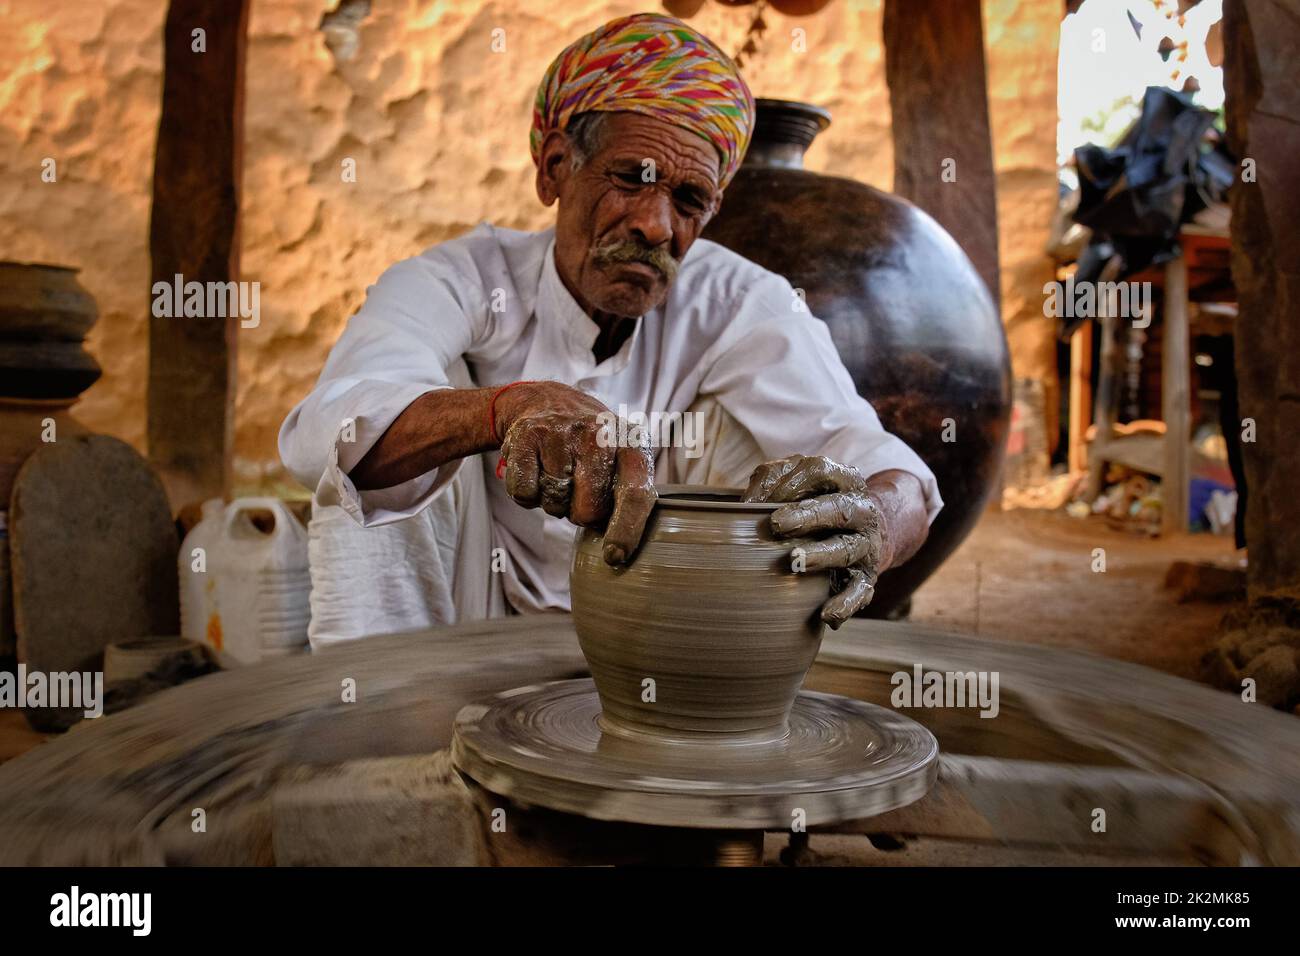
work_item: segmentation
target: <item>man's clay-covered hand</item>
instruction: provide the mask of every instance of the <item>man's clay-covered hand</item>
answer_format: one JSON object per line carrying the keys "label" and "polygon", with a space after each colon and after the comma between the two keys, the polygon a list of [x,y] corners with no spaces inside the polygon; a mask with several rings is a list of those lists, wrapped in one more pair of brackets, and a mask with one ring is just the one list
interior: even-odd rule
{"label": "man's clay-covered hand", "polygon": [[821,537],[804,549],[800,560],[793,562],[796,570],[832,570],[835,592],[821,610],[822,621],[835,629],[871,602],[879,573],[911,556],[923,543],[927,529],[923,491],[919,480],[909,473],[895,470],[864,477],[857,469],[820,456],[792,456],[760,465],[754,472],[742,500],[791,503],[771,514],[772,531],[781,536]]}
{"label": "man's clay-covered hand", "polygon": [[540,507],[547,513],[586,527],[604,528],[604,559],[611,564],[625,563],[636,549],[655,501],[653,459],[648,447],[617,447],[603,438],[611,430],[601,422],[612,414],[601,402],[577,389],[554,381],[521,384],[500,395],[496,408],[498,427],[504,434],[500,452],[506,463],[504,475],[507,493],[524,508]]}

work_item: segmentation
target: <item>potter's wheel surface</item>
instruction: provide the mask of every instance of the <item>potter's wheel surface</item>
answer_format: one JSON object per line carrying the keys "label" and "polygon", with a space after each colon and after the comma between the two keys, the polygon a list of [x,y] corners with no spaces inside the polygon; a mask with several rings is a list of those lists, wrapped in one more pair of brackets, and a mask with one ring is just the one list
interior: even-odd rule
{"label": "potter's wheel surface", "polygon": [[928,792],[938,771],[938,743],[922,725],[889,709],[835,695],[802,691],[793,705],[788,736],[772,743],[722,744],[686,739],[603,733],[599,724],[601,709],[593,681],[584,678],[519,688],[462,708],[456,719],[451,755],[457,767],[488,790],[519,802],[598,819],[676,827],[788,829],[800,816],[807,827],[869,817],[910,804]]}

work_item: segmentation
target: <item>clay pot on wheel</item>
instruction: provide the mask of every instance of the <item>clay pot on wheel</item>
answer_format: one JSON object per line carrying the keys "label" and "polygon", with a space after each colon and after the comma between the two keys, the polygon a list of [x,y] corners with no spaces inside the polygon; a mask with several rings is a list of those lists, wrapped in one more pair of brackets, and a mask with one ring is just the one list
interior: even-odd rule
{"label": "clay pot on wheel", "polygon": [[881,575],[868,616],[892,616],[905,610],[912,593],[957,547],[973,527],[997,486],[1011,407],[1010,359],[1001,319],[984,284],[957,243],[930,216],[904,200],[850,179],[819,174],[802,168],[804,151],[831,120],[828,112],[811,105],[778,100],[758,100],[754,139],[718,213],[702,235],[783,276],[804,293],[808,309],[825,323],[858,392],[872,404],[886,428],[906,442],[935,473],[945,506],[932,525],[926,544],[910,561]]}
{"label": "clay pot on wheel", "polygon": [[768,741],[784,736],[792,703],[820,646],[823,629],[818,610],[829,595],[829,573],[793,573],[790,553],[804,541],[774,537],[768,517],[780,505],[740,502],[739,491],[688,486],[664,486],[649,520],[639,549],[628,566],[613,568],[602,559],[602,537],[589,529],[580,534],[571,573],[572,610],[581,648],[590,666],[602,708],[601,726],[607,733],[669,736],[730,735],[737,740]]}

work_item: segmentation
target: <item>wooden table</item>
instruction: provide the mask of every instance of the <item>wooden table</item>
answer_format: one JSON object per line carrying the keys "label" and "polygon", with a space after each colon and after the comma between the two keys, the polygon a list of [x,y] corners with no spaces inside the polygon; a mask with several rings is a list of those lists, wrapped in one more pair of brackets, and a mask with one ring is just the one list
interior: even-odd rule
{"label": "wooden table", "polygon": [[[1162,386],[1161,415],[1166,428],[1158,458],[1163,500],[1162,529],[1165,534],[1187,531],[1191,464],[1191,412],[1189,302],[1234,302],[1236,298],[1229,267],[1230,239],[1228,231],[1187,225],[1179,232],[1180,255],[1161,266],[1154,266],[1128,277],[1127,283],[1149,282],[1163,291],[1162,342]],[[1088,456],[1090,499],[1098,495],[1107,460],[1125,463],[1124,439],[1113,435],[1119,354],[1115,339],[1119,318],[1103,314],[1101,320],[1100,374],[1094,408],[1096,434]],[[1076,416],[1075,398],[1085,400],[1088,371],[1081,355],[1089,340],[1077,332],[1072,354],[1071,412],[1071,448],[1079,449],[1083,426]],[[1143,471],[1151,467],[1143,455]],[[1099,281],[1112,281],[1104,272]],[[1077,463],[1077,454],[1072,456],[1072,465]]]}

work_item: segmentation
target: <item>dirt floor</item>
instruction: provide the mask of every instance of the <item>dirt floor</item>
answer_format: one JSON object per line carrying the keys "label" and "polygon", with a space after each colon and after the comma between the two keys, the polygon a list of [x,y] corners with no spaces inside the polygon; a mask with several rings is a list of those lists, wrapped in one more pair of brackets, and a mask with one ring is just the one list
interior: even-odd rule
{"label": "dirt floor", "polygon": [[[1081,650],[1150,666],[1196,680],[1199,660],[1216,635],[1219,623],[1231,604],[1198,602],[1178,603],[1177,594],[1162,587],[1171,564],[1176,561],[1208,562],[1227,567],[1238,565],[1244,553],[1235,551],[1230,538],[1205,534],[1152,538],[1110,528],[1102,517],[1072,518],[1061,512],[1023,509],[987,513],[961,548],[914,596],[911,619],[916,623],[995,638]],[[1105,572],[1093,571],[1096,548],[1104,549]]]}

